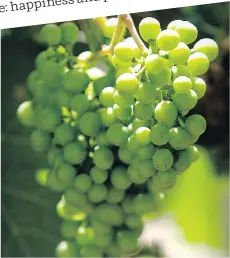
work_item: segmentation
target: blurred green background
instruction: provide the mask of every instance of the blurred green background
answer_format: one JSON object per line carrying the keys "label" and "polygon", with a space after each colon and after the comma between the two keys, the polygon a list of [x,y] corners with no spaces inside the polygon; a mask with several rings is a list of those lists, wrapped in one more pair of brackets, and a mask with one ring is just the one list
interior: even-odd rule
{"label": "blurred green background", "polygon": [[[134,21],[137,25],[143,17],[152,16],[160,20],[163,28],[173,19],[185,19],[195,24],[199,31],[199,38],[210,37],[217,41],[220,48],[220,54],[216,63],[212,64],[206,78],[208,89],[206,96],[201,100],[194,112],[198,112],[206,118],[208,123],[207,131],[200,139],[198,143],[202,148],[202,158],[188,170],[185,174],[180,177],[176,186],[163,202],[162,211],[156,211],[155,216],[164,212],[175,212],[177,222],[184,231],[187,240],[194,243],[201,242],[219,249],[228,249],[228,207],[229,171],[229,2],[216,4],[132,14]],[[1,213],[2,257],[54,257],[54,250],[61,237],[59,231],[60,220],[56,214],[56,204],[61,194],[52,193],[41,187],[35,182],[34,173],[37,168],[47,167],[46,155],[36,153],[30,149],[28,138],[30,131],[19,124],[15,115],[17,107],[21,102],[29,98],[26,88],[26,77],[33,70],[35,56],[45,48],[39,42],[38,33],[41,26],[33,26],[6,30],[2,31],[1,43],[2,105],[2,131],[1,135],[2,157],[2,209]],[[98,49],[102,42],[102,38],[98,30],[93,26],[92,20],[77,22],[89,41],[89,45],[83,42],[78,43],[75,48],[76,54],[88,49]]]}

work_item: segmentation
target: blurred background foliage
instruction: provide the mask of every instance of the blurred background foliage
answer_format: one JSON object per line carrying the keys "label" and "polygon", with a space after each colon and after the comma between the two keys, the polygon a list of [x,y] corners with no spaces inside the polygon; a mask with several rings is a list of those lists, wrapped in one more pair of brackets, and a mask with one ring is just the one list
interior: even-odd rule
{"label": "blurred background foliage", "polygon": [[[163,28],[172,20],[177,19],[187,20],[195,24],[199,31],[199,38],[210,37],[217,41],[220,48],[220,54],[216,63],[212,64],[206,78],[208,85],[208,90],[206,95],[197,106],[195,112],[199,112],[207,119],[208,125],[207,131],[200,139],[198,143],[202,148],[202,158],[179,178],[175,188],[169,192],[162,204],[162,209],[154,214],[155,217],[164,212],[174,212],[177,222],[183,228],[187,240],[191,242],[202,242],[219,249],[228,248],[228,216],[226,202],[228,204],[229,174],[229,2],[216,4],[204,5],[199,6],[132,14],[134,21],[137,26],[143,17],[152,16],[160,20]],[[17,107],[21,102],[29,98],[26,88],[26,77],[34,69],[34,60],[37,54],[45,48],[40,44],[38,34],[41,26],[19,28],[3,30],[1,34],[1,48],[2,120],[1,145],[2,165],[2,208],[1,212],[2,250],[2,257],[54,257],[54,250],[61,237],[59,231],[60,221],[56,213],[56,204],[61,194],[52,193],[41,187],[35,182],[34,173],[37,168],[47,167],[47,163],[45,155],[33,152],[30,147],[28,138],[30,131],[19,124],[15,115]],[[75,48],[76,55],[83,51],[90,49],[95,51],[104,43],[104,39],[99,29],[92,20],[76,21],[83,32]]]}

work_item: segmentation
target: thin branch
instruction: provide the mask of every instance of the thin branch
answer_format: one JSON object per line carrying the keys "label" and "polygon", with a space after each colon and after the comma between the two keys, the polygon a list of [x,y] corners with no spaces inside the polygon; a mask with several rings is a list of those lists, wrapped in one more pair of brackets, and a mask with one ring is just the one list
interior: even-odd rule
{"label": "thin branch", "polygon": [[148,50],[147,48],[141,39],[136,29],[132,19],[131,15],[127,14],[123,15],[120,15],[121,18],[125,24],[131,35],[134,40],[141,51],[142,52],[148,52]]}

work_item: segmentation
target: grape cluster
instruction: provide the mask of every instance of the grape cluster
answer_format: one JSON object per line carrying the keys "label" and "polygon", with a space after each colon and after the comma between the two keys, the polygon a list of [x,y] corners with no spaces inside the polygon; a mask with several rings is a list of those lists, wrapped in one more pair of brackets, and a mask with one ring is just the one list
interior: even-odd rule
{"label": "grape cluster", "polygon": [[[194,42],[198,36],[197,28],[188,21],[177,20],[172,22],[163,31],[158,20],[150,17],[143,19],[139,25],[139,33],[148,46],[148,51],[141,51],[132,37],[123,38],[115,47],[113,52],[108,55],[109,64],[106,72],[97,68],[93,53],[89,51],[84,52],[77,56],[73,56],[73,46],[77,42],[79,30],[73,22],[67,22],[58,26],[54,24],[45,25],[40,32],[41,39],[50,46],[38,55],[35,62],[36,68],[28,77],[27,85],[33,99],[24,102],[18,107],[17,115],[23,125],[35,128],[30,137],[33,150],[47,153],[49,168],[36,171],[37,181],[54,191],[64,193],[57,205],[57,213],[62,218],[61,233],[64,239],[56,248],[57,257],[119,257],[132,254],[138,250],[138,240],[144,223],[143,215],[153,212],[158,193],[166,191],[175,185],[177,176],[189,168],[199,157],[198,149],[194,144],[205,131],[207,123],[202,115],[189,113],[206,93],[206,83],[200,76],[207,72],[209,65],[218,55],[218,45],[211,39],[201,39],[190,49],[188,45]],[[112,38],[118,20],[112,17],[105,25],[107,38]]]}

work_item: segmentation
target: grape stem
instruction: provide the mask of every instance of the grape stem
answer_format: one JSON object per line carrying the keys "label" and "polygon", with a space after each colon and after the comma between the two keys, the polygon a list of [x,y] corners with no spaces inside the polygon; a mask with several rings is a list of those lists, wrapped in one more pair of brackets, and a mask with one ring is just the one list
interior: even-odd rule
{"label": "grape stem", "polygon": [[120,15],[117,17],[121,17],[122,21],[124,22],[132,37],[136,43],[138,47],[141,51],[142,52],[148,52],[148,50],[147,48],[141,39],[137,31],[131,16],[130,14],[126,14],[124,15]]}

